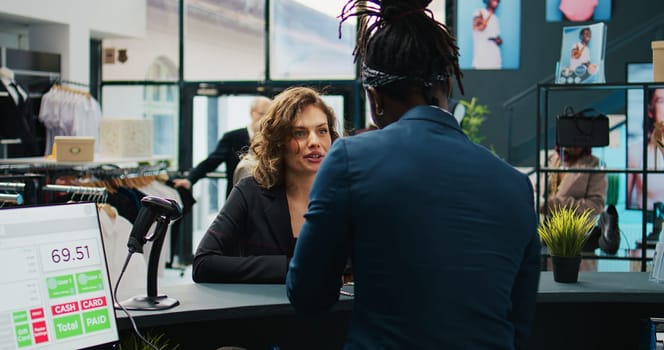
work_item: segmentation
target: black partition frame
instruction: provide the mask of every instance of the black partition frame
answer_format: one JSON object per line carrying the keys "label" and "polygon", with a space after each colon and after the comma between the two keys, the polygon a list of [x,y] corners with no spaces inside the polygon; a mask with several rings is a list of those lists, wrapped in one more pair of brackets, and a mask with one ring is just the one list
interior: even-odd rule
{"label": "black partition frame", "polygon": [[[572,91],[580,93],[599,90],[610,91],[626,91],[632,89],[642,90],[645,97],[647,89],[664,88],[664,83],[636,83],[610,84],[578,84],[574,85],[554,84],[538,84],[536,131],[536,147],[535,151],[536,157],[535,171],[536,177],[536,208],[540,207],[541,174],[551,172],[564,172],[568,171],[583,172],[622,173],[626,174],[633,173],[642,174],[642,191],[647,194],[648,182],[647,175],[655,173],[664,174],[664,170],[650,170],[644,167],[640,169],[630,169],[626,167],[619,169],[548,169],[548,157],[542,161],[540,151],[549,149],[549,103],[549,94],[562,91]],[[647,271],[647,262],[653,259],[647,257],[648,245],[641,243],[641,257],[599,256],[586,258],[609,260],[634,260],[640,262],[642,272]],[[647,195],[643,195],[642,200],[642,222],[641,242],[647,242],[647,224],[648,220]],[[643,157],[642,164],[647,164],[647,138],[643,137]],[[545,177],[544,195],[546,199],[548,188],[548,178]],[[644,100],[643,115],[647,116],[647,105]]]}

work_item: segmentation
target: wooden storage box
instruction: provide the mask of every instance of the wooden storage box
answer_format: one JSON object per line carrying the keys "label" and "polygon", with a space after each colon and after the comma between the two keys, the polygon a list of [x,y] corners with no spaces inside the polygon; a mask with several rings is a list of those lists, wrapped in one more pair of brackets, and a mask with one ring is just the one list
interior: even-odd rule
{"label": "wooden storage box", "polygon": [[72,161],[89,162],[94,160],[94,147],[95,139],[94,137],[80,136],[57,136],[54,138],[55,144],[55,157],[57,162],[68,161]]}
{"label": "wooden storage box", "polygon": [[653,82],[664,82],[664,41],[652,41],[651,44],[653,56]]}

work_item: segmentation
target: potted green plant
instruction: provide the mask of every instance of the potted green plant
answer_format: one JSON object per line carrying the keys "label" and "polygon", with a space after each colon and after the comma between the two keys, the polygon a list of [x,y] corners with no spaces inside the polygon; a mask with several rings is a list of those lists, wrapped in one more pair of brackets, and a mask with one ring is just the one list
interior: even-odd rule
{"label": "potted green plant", "polygon": [[594,225],[594,221],[591,217],[591,211],[587,209],[583,211],[579,211],[577,207],[566,207],[562,206],[553,208],[538,228],[538,233],[541,240],[548,249],[551,259],[554,278],[556,282],[572,283],[578,281],[578,275],[581,259],[581,252],[590,232]]}

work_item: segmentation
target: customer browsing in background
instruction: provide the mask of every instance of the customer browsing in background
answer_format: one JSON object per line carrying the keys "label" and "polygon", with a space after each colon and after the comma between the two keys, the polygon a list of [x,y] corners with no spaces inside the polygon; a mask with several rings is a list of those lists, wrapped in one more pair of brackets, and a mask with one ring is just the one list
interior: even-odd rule
{"label": "customer browsing in background", "polygon": [[287,276],[287,294],[297,313],[314,313],[329,310],[339,297],[342,273],[350,255],[355,285],[352,318],[346,341],[347,349],[524,349],[533,321],[540,266],[540,248],[532,187],[528,178],[481,146],[469,140],[447,108],[454,77],[463,93],[455,39],[444,25],[436,21],[427,7],[431,0],[408,1],[394,0],[371,2],[350,0],[342,12],[342,22],[356,15],[368,26],[358,32],[356,52],[373,120],[380,129],[335,141],[313,183],[309,205]]}
{"label": "customer browsing in background", "polygon": [[[553,209],[560,206],[571,207],[577,207],[581,212],[587,209],[591,211],[591,216],[596,216],[604,209],[608,184],[606,173],[596,173],[550,172],[548,180],[548,197],[546,201],[546,206],[542,204],[542,211],[546,214]],[[557,147],[555,151],[549,155],[549,167],[554,168],[564,167],[573,168],[599,168],[599,159],[592,155],[591,147]],[[544,209],[548,209],[545,213]]]}
{"label": "customer browsing in background", "polygon": [[252,141],[251,149],[258,162],[251,176],[240,180],[234,188],[218,215],[203,237],[196,251],[193,263],[193,280],[199,282],[284,283],[289,260],[292,255],[296,239],[300,231],[309,199],[311,184],[331,144],[338,136],[335,126],[335,116],[333,110],[324,102],[316,91],[306,87],[294,87],[286,90],[278,95],[262,120],[257,134]]}
{"label": "customer browsing in background", "polygon": [[224,134],[218,143],[216,149],[204,160],[195,167],[189,171],[187,178],[173,180],[175,187],[182,187],[188,189],[199,180],[205,177],[207,173],[213,171],[222,163],[226,164],[227,183],[226,196],[228,196],[234,184],[233,179],[234,172],[237,165],[240,160],[239,156],[249,145],[251,137],[255,134],[258,122],[266,112],[271,102],[269,98],[261,96],[254,99],[251,104],[250,113],[250,123],[248,127],[230,131]]}

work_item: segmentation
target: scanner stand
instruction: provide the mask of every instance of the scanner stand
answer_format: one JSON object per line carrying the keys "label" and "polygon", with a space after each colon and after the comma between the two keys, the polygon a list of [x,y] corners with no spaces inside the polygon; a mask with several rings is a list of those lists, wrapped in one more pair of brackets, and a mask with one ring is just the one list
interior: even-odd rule
{"label": "scanner stand", "polygon": [[[155,311],[168,309],[179,305],[179,301],[164,295],[158,295],[157,288],[158,267],[160,258],[161,251],[165,238],[165,234],[171,219],[159,215],[153,236],[154,239],[148,262],[147,281],[147,295],[136,296],[119,303],[126,309],[130,310]],[[121,308],[117,304],[115,308]]]}

